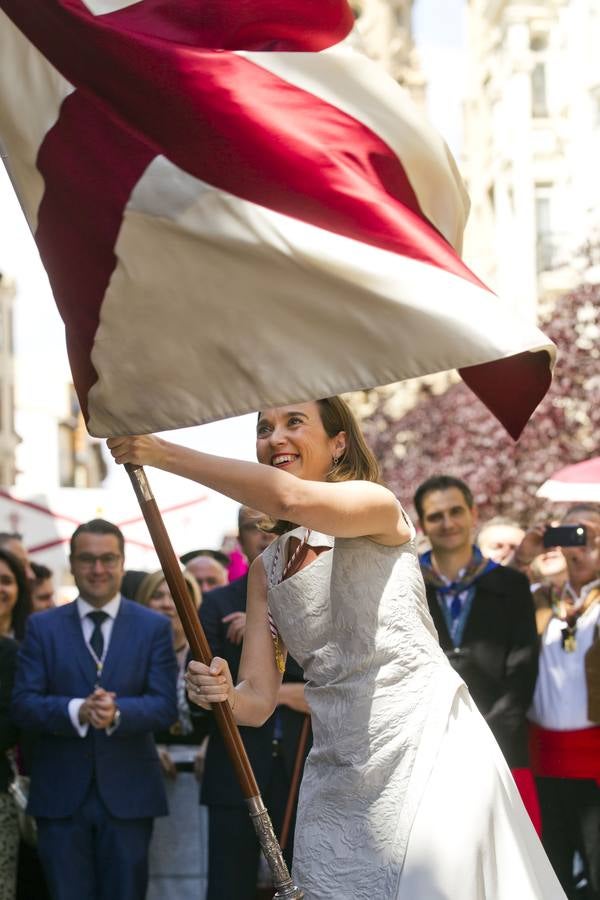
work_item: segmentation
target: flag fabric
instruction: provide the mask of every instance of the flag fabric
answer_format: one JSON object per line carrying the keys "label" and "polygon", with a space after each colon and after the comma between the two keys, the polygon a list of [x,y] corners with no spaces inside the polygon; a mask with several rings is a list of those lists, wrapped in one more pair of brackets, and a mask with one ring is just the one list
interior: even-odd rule
{"label": "flag fabric", "polygon": [[454,368],[516,438],[550,384],[553,347],[531,323],[519,320],[462,262],[459,255],[469,202],[449,150],[399,86],[357,50],[353,15],[343,0],[0,0],[0,141],[5,162],[34,236],[65,326],[74,381],[90,433],[101,436],[179,428],[267,407],[376,386]]}

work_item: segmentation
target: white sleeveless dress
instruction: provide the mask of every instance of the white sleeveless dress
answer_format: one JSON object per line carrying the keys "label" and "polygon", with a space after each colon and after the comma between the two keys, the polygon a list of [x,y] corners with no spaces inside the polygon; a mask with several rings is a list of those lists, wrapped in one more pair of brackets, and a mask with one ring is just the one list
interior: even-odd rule
{"label": "white sleeveless dress", "polygon": [[[308,758],[301,787],[295,838],[294,878],[310,900],[490,900],[565,900],[564,894],[543,851],[500,750],[462,682],[441,651],[427,605],[414,538],[401,547],[384,547],[366,538],[336,539],[312,532],[310,545],[331,547],[298,573],[269,589],[269,606],[283,640],[307,677],[306,696],[311,710],[314,744]],[[290,536],[304,537],[304,528],[282,536],[262,554],[267,576],[279,580]]]}

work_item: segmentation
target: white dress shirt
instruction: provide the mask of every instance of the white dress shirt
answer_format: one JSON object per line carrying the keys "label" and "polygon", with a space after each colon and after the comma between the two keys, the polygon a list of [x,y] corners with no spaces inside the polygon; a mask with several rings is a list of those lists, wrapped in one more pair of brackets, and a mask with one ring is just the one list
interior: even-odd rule
{"label": "white dress shirt", "polygon": [[[95,627],[93,621],[87,616],[90,612],[103,611],[107,616],[101,627],[104,642],[103,661],[106,657],[115,619],[119,611],[121,602],[121,595],[117,594],[111,601],[99,609],[91,605],[80,596],[76,599],[77,608],[80,619],[84,640],[92,658],[96,661],[90,643],[91,637]],[[79,711],[86,698],[74,698],[69,701],[68,708],[70,720],[80,737],[85,737],[88,731],[89,724],[79,722]],[[105,730],[108,735],[112,734],[116,727],[110,726]]]}
{"label": "white dress shirt", "polygon": [[[595,603],[578,618],[575,633],[575,649],[570,652],[564,650],[562,642],[564,621],[554,616],[550,619],[541,640],[538,675],[533,700],[527,716],[530,720],[548,730],[567,731],[595,727],[596,723],[590,721],[587,714],[588,698],[584,659],[594,640],[596,626],[600,621],[600,603]],[[583,587],[578,597],[568,584],[565,589],[575,599],[575,608],[580,607],[591,590],[600,585],[599,579]]]}

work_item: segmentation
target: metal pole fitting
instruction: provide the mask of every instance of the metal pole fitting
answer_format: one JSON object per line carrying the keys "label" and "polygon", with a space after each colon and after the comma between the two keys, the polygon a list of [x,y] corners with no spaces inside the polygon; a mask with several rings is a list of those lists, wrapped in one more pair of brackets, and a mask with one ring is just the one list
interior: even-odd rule
{"label": "metal pole fitting", "polygon": [[276,892],[273,900],[301,900],[305,897],[303,891],[294,884],[290,875],[281,850],[276,838],[268,812],[264,805],[262,797],[260,795],[246,799],[251,819],[262,850],[271,871]]}

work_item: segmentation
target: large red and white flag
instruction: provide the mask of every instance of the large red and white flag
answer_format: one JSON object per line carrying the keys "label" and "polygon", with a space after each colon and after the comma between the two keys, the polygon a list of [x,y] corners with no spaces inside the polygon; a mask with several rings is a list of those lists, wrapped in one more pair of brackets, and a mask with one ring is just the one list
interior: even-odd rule
{"label": "large red and white flag", "polygon": [[516,437],[549,386],[552,346],[534,326],[519,320],[467,269],[458,256],[469,203],[448,149],[396,83],[354,48],[352,13],[342,0],[0,0],[0,140],[8,169],[33,232],[66,328],[72,372],[90,432],[100,436],[184,427],[277,404],[315,398],[454,368]]}

